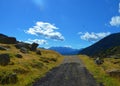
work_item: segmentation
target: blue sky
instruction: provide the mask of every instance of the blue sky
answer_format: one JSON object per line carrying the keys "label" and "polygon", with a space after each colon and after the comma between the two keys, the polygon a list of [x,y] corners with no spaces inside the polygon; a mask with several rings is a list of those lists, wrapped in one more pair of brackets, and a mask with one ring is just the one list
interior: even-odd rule
{"label": "blue sky", "polygon": [[40,44],[40,47],[45,47],[47,48],[53,46],[63,46],[75,48],[83,48],[88,46],[98,41],[104,37],[110,34],[120,32],[120,0],[0,0],[0,32],[9,36],[13,36],[17,38],[17,40],[32,43],[32,42],[36,42]]}

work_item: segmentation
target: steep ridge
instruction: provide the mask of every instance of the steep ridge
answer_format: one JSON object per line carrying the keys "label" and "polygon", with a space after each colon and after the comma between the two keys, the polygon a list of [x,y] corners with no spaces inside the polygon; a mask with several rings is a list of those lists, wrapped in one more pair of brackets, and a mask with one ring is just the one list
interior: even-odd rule
{"label": "steep ridge", "polygon": [[94,56],[99,54],[101,52],[113,47],[120,46],[120,33],[115,33],[113,34],[112,34],[102,39],[96,43],[86,48],[79,52],[79,54],[85,54],[90,56]]}

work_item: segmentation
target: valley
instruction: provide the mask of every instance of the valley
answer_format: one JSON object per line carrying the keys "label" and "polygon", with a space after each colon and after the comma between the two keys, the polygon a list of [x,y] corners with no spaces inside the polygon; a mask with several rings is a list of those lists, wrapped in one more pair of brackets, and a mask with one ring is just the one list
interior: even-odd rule
{"label": "valley", "polygon": [[0,0],[0,86],[120,86],[120,0]]}
{"label": "valley", "polygon": [[[57,52],[57,50],[56,51],[42,48],[38,48],[38,44],[36,43],[28,44],[30,43],[21,42],[17,41],[15,37],[9,37],[5,35],[1,34],[0,35],[0,82],[0,86],[81,86],[79,85],[86,86],[120,86],[119,81],[120,83],[120,55],[119,38],[119,34],[117,34],[118,39],[114,39],[115,43],[110,44],[105,40],[114,41],[109,39],[117,35],[115,34],[111,35],[99,41],[91,46],[87,48],[82,49],[81,51],[69,48],[64,47],[60,48],[56,47],[53,49],[57,49],[59,50],[68,54],[68,50],[70,55],[66,55],[64,56]],[[109,46],[109,47],[105,49],[104,44]],[[92,52],[93,50],[92,55],[87,53]],[[73,51],[77,52],[77,56],[75,52]],[[97,63],[97,58],[99,63]],[[100,47],[101,45],[101,48],[97,48]],[[98,51],[96,52],[94,52],[94,51]],[[79,55],[78,52],[78,51],[79,51]]]}

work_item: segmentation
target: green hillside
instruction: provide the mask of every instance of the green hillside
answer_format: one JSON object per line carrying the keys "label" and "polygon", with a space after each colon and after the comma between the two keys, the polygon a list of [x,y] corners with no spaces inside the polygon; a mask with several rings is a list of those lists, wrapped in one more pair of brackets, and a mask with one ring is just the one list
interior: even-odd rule
{"label": "green hillside", "polygon": [[112,34],[106,37],[94,44],[86,48],[79,52],[81,53],[78,54],[85,54],[91,56],[95,56],[104,51],[111,48],[115,47],[120,46],[120,33],[114,33],[116,34]]}
{"label": "green hillside", "polygon": [[98,56],[103,57],[109,57],[120,58],[120,46],[116,46],[111,48],[110,48],[100,52],[98,55]]}

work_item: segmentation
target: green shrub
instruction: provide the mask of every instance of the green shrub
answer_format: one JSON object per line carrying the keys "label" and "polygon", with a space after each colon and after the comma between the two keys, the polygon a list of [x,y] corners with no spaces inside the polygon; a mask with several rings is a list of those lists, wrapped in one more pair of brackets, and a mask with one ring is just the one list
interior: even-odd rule
{"label": "green shrub", "polygon": [[39,62],[34,62],[34,63],[30,65],[34,68],[41,68],[45,65],[43,63]]}
{"label": "green shrub", "polygon": [[29,72],[27,69],[20,67],[17,68],[12,70],[16,73],[19,74],[24,74]]}
{"label": "green shrub", "polygon": [[13,84],[17,83],[18,79],[17,74],[12,72],[1,72],[0,75],[0,84]]}
{"label": "green shrub", "polygon": [[51,58],[48,60],[55,62],[57,61],[57,58]]}

